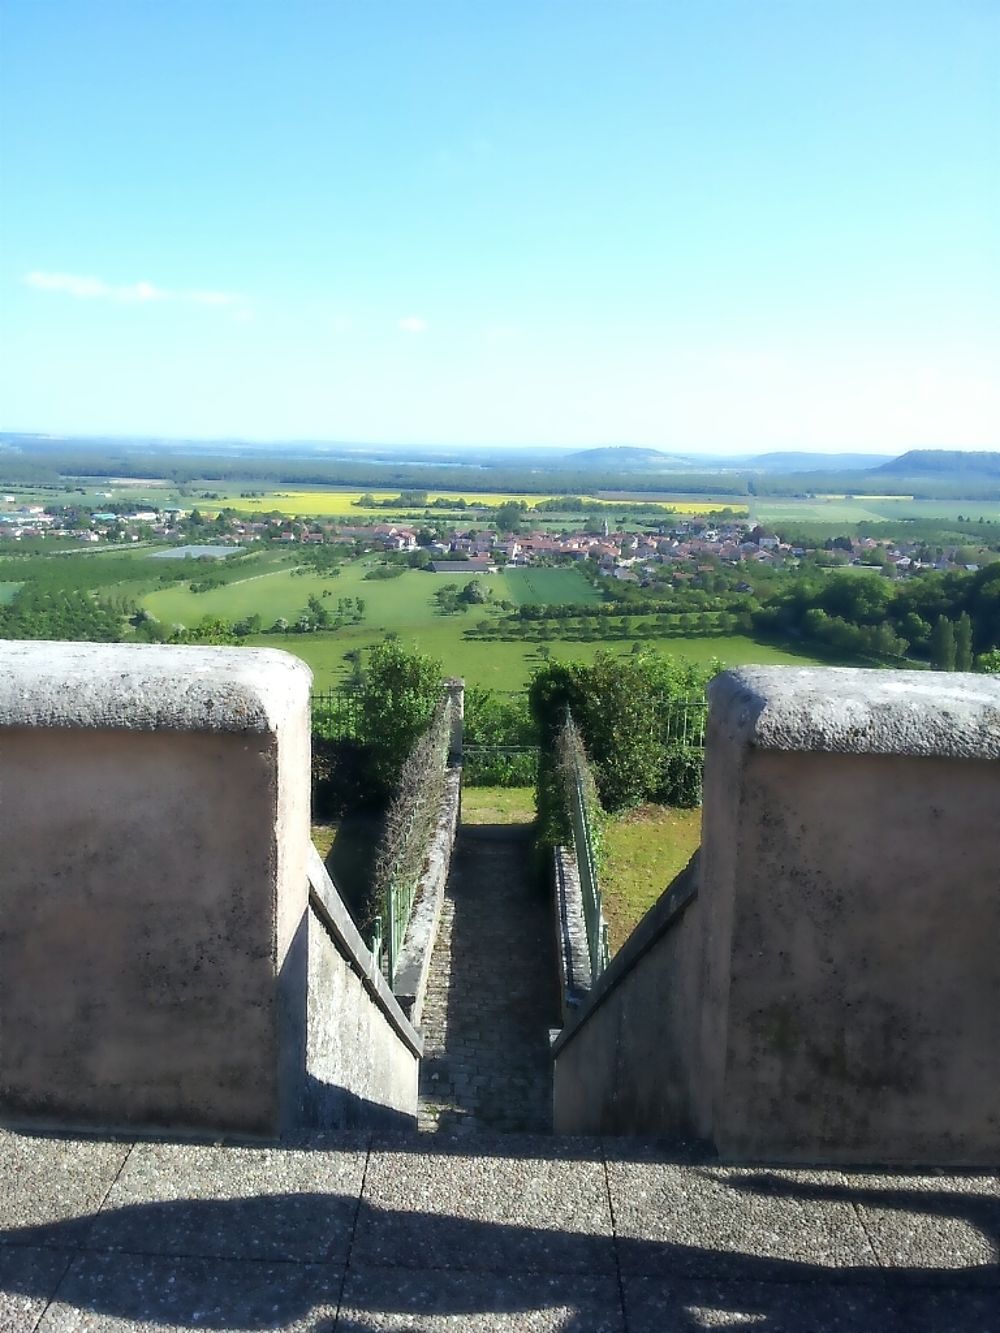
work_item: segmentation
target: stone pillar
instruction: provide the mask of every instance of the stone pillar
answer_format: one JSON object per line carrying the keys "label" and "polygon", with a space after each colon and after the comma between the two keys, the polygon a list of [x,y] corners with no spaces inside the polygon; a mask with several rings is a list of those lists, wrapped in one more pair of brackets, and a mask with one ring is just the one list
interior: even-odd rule
{"label": "stone pillar", "polygon": [[308,908],[310,671],[296,659],[280,651],[192,647],[0,642],[0,1118],[14,1124],[275,1134],[299,1118],[304,1083]]}
{"label": "stone pillar", "polygon": [[696,1127],[727,1157],[845,1162],[994,1163],[1000,1151],[1000,679],[974,675],[837,669],[750,668],[717,676],[711,687],[698,915],[702,965],[699,1075],[694,1090]]}

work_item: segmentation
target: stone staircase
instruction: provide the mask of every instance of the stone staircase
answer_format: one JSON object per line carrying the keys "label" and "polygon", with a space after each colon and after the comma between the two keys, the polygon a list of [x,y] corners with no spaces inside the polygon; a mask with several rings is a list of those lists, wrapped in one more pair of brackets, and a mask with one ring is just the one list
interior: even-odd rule
{"label": "stone staircase", "polygon": [[530,829],[524,826],[464,826],[459,830],[434,950],[421,1022],[424,1047],[420,1078],[420,1128],[453,1132],[492,1130],[543,1133],[551,1129],[551,1063],[548,1031],[559,1021],[551,905],[536,880]]}

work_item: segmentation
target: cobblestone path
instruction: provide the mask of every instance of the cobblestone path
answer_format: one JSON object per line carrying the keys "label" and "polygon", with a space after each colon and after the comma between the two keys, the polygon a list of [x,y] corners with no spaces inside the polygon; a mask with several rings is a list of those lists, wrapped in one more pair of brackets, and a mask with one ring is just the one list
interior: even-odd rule
{"label": "cobblestone path", "polygon": [[460,828],[433,955],[422,1021],[425,1049],[421,1067],[420,1129],[449,1131],[482,1130],[545,1132],[551,1131],[551,1080],[548,1033],[559,1022],[554,933],[548,900],[537,880],[529,831],[502,825]]}

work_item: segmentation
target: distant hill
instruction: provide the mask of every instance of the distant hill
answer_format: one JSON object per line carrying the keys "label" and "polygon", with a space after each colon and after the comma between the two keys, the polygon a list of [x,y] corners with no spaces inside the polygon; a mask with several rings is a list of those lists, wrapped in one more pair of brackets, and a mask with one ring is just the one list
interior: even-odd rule
{"label": "distant hill", "polygon": [[557,462],[560,467],[583,469],[620,469],[629,471],[648,470],[687,469],[693,466],[693,459],[668,454],[656,449],[632,446],[607,446],[578,451],[566,454]]}
{"label": "distant hill", "polygon": [[876,455],[853,453],[815,453],[791,451],[776,451],[753,456],[741,460],[743,466],[768,472],[851,471],[869,470],[893,461],[894,455]]}
{"label": "distant hill", "polygon": [[922,476],[931,475],[943,478],[952,478],[972,474],[982,477],[1000,477],[1000,452],[987,452],[936,450],[911,450],[876,469],[876,473],[910,476]]}

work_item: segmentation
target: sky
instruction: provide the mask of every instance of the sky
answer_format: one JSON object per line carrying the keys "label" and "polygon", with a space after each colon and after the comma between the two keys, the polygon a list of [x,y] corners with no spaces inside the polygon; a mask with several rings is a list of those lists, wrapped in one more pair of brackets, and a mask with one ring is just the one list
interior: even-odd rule
{"label": "sky", "polygon": [[1000,2],[993,0],[171,0],[0,0],[0,430],[415,444],[640,445],[689,454],[788,449],[899,452],[907,448],[1000,449]]}

